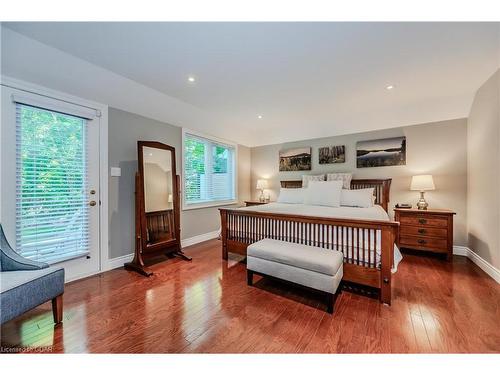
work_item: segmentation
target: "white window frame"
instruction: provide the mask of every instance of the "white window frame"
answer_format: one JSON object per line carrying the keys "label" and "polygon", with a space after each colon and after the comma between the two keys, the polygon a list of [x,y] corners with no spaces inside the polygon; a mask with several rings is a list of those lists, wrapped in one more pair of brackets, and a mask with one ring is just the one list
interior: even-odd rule
{"label": "white window frame", "polygon": [[[208,135],[186,128],[182,128],[182,154],[181,152],[182,160],[181,192],[182,210],[184,211],[210,207],[217,207],[235,204],[238,203],[238,144],[227,140]],[[234,148],[234,168],[233,172],[234,180],[235,197],[231,200],[224,200],[214,201],[192,204],[187,203],[185,199],[185,157],[185,146],[186,134],[192,135],[225,145],[229,146]]]}

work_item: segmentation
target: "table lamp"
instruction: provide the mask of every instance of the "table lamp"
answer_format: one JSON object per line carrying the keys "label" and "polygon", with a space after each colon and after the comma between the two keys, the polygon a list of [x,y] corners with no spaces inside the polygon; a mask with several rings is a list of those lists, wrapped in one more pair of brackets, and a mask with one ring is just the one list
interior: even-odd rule
{"label": "table lamp", "polygon": [[412,177],[410,189],[416,191],[420,191],[420,198],[417,204],[417,208],[420,210],[426,210],[429,204],[425,200],[424,195],[425,191],[435,190],[435,186],[434,184],[432,175],[418,175]]}
{"label": "table lamp", "polygon": [[258,179],[256,188],[257,190],[261,190],[261,194],[259,198],[260,203],[261,202],[265,202],[264,190],[268,188],[268,184],[267,180],[263,179]]}

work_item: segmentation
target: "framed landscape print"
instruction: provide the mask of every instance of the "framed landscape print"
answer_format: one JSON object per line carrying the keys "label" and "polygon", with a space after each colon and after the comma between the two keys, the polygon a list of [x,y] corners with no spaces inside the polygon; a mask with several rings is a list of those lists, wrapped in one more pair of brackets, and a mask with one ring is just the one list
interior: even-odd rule
{"label": "framed landscape print", "polygon": [[311,170],[311,147],[306,147],[302,148],[298,148],[279,151],[279,171],[294,171]]}
{"label": "framed landscape print", "polygon": [[319,148],[319,164],[324,164],[345,163],[345,144],[340,146],[322,147]]}
{"label": "framed landscape print", "polygon": [[397,137],[393,138],[390,138],[366,141],[361,141],[357,143],[357,168],[406,165],[406,137]]}

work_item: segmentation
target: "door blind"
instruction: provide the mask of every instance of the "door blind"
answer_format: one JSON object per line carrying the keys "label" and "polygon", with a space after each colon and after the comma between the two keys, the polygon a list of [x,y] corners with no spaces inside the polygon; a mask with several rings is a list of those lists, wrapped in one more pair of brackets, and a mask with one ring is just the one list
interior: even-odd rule
{"label": "door blind", "polygon": [[185,190],[184,197],[186,206],[214,202],[226,202],[234,200],[236,196],[235,189],[235,147],[219,143],[205,138],[185,133],[184,156],[184,180]]}
{"label": "door blind", "polygon": [[19,253],[27,258],[50,263],[54,263],[89,254],[89,214],[87,200],[87,121],[82,118],[36,107],[16,103],[16,246]]}

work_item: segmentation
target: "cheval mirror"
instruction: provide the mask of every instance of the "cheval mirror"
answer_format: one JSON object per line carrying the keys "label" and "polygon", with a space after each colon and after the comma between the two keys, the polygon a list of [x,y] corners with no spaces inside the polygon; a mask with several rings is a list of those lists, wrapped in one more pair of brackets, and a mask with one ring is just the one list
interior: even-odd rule
{"label": "cheval mirror", "polygon": [[180,241],[180,212],[179,177],[176,172],[175,148],[159,142],[149,141],[138,141],[138,169],[135,180],[135,214],[136,218],[135,251],[134,259],[130,262],[125,264],[125,268],[136,271],[145,276],[152,276],[152,271],[145,266],[145,259],[164,255],[171,257],[177,256],[187,260],[192,260],[182,252]]}

